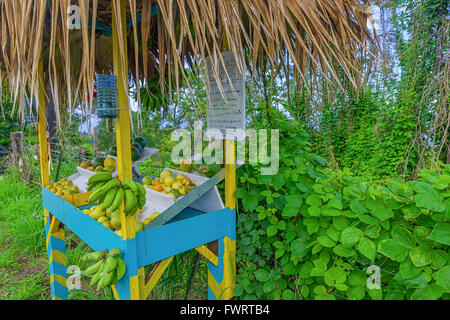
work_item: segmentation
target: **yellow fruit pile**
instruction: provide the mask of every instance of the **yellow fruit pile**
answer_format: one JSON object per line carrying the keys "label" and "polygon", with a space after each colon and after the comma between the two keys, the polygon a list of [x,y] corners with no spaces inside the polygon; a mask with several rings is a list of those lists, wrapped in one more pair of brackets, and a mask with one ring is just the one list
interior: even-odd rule
{"label": "yellow fruit pile", "polygon": [[92,171],[93,171],[94,173],[95,169],[90,161],[83,161],[80,165],[81,168]]}
{"label": "yellow fruit pile", "polygon": [[161,173],[159,178],[154,179],[154,180],[149,177],[144,177],[143,182],[144,187],[169,195],[175,200],[179,197],[187,194],[190,192],[196,187],[194,183],[183,174],[179,174],[174,178],[172,171],[166,169]]}
{"label": "yellow fruit pile", "polygon": [[104,162],[103,171],[104,171],[112,173],[116,168],[116,160],[113,158],[106,158]]}
{"label": "yellow fruit pile", "polygon": [[[96,220],[105,227],[112,231],[114,231],[121,236],[121,218],[119,209],[113,211],[111,207],[104,211],[101,206],[95,206],[88,209],[83,210],[83,213],[87,215]],[[143,230],[143,225],[136,217],[135,228],[135,232],[139,232]]]}
{"label": "yellow fruit pile", "polygon": [[77,194],[79,193],[79,188],[76,186],[74,186],[72,181],[68,180],[64,178],[57,182],[53,185],[46,186],[46,188],[50,190],[52,192],[61,197],[68,195]]}
{"label": "yellow fruit pile", "polygon": [[88,161],[83,161],[80,165],[81,168],[94,172],[98,173],[99,172],[107,172],[112,173],[116,168],[116,160],[113,158],[106,158],[103,163],[103,166],[98,166],[94,168],[92,162]]}

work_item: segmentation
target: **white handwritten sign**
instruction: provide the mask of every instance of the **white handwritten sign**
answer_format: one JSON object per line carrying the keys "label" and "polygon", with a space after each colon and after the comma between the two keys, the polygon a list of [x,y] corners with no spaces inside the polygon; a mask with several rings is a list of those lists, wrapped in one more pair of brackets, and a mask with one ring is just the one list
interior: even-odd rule
{"label": "white handwritten sign", "polygon": [[225,135],[227,129],[235,130],[240,129],[245,131],[245,72],[241,73],[233,55],[232,51],[227,51],[222,53],[225,67],[227,71],[226,73],[219,58],[215,63],[223,92],[221,92],[211,65],[211,59],[208,60],[207,68],[208,76],[208,92],[207,121],[208,129],[214,129],[219,130]]}

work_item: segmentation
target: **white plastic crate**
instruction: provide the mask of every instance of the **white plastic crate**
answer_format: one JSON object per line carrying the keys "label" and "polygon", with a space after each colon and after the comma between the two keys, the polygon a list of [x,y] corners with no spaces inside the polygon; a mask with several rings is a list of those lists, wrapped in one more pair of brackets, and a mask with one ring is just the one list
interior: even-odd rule
{"label": "white plastic crate", "polygon": [[139,216],[139,220],[143,223],[143,220],[149,217],[155,212],[161,213],[170,207],[175,203],[172,197],[168,195],[146,188],[146,204],[142,212]]}
{"label": "white plastic crate", "polygon": [[[80,193],[84,193],[87,192],[87,185],[90,175],[82,174],[84,173],[77,172],[66,179],[72,181],[73,185],[78,187]],[[91,172],[88,170],[87,170],[87,171]]]}
{"label": "white plastic crate", "polygon": [[[162,213],[176,203],[175,202],[172,197],[163,193],[150,189],[146,188],[146,194],[147,202],[145,207],[139,218],[141,222],[145,219],[151,216],[152,213],[157,212]],[[203,212],[211,212],[220,210],[224,208],[224,203],[216,186],[201,197],[193,202],[189,207]],[[196,186],[199,186],[208,180],[209,178],[194,174],[172,169],[166,168],[163,170],[170,170],[175,178],[179,174],[183,174],[189,179],[194,182]],[[181,196],[176,200],[178,201],[185,196]]]}

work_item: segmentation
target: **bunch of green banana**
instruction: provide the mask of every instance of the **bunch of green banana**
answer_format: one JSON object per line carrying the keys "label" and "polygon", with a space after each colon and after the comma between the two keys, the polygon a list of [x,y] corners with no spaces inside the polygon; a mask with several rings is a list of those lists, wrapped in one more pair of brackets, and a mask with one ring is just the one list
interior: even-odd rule
{"label": "bunch of green banana", "polygon": [[110,208],[114,211],[119,209],[124,199],[125,199],[125,214],[132,215],[139,209],[143,209],[146,203],[146,192],[144,187],[139,183],[137,183],[132,180],[125,180],[122,184],[118,178],[112,178],[112,174],[105,172],[100,172],[90,177],[88,184],[88,191],[94,190],[88,200],[88,204],[101,203],[102,210],[106,210]]}
{"label": "bunch of green banana", "polygon": [[89,253],[84,255],[81,259],[82,262],[97,262],[101,260],[105,257],[108,252],[106,249],[105,251],[101,251]]}
{"label": "bunch of green banana", "polygon": [[[88,200],[88,204],[92,204],[97,202],[102,204],[102,209],[105,210],[111,207],[117,192],[122,185],[119,179],[115,178],[110,178],[109,180],[105,180],[100,182],[97,182],[93,189],[94,190]],[[101,176],[100,178],[106,179],[106,176]],[[93,176],[92,175],[91,180]],[[89,187],[89,182],[88,185]]]}
{"label": "bunch of green banana", "polygon": [[125,214],[129,215],[133,215],[138,209],[143,209],[146,203],[146,193],[145,189],[143,185],[132,180],[124,180],[123,184],[125,203]]}
{"label": "bunch of green banana", "polygon": [[97,190],[103,186],[109,181],[112,179],[112,174],[108,172],[100,172],[91,176],[88,181],[88,186],[87,191],[93,191]]}
{"label": "bunch of green banana", "polygon": [[120,258],[121,250],[116,248],[108,251],[88,253],[81,258],[82,261],[91,262],[95,262],[86,269],[85,274],[92,277],[90,284],[92,286],[97,284],[97,291],[109,286],[116,284],[124,275],[126,270],[126,266],[124,260]]}

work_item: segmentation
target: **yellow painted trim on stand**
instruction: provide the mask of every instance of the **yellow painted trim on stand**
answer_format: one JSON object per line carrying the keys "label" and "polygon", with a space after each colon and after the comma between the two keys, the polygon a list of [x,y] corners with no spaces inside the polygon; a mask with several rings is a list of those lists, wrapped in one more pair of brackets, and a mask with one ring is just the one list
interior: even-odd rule
{"label": "yellow painted trim on stand", "polygon": [[116,286],[115,284],[111,286],[113,293],[114,297],[116,300],[120,300],[120,299],[117,292]]}
{"label": "yellow painted trim on stand", "polygon": [[[236,188],[236,163],[235,140],[224,140],[225,162],[225,207],[229,207],[232,211],[236,206],[236,200],[234,195]],[[229,50],[230,48],[227,35],[224,30],[222,42],[222,46],[223,50]]]}
{"label": "yellow painted trim on stand", "polygon": [[216,281],[214,277],[208,269],[208,286],[218,301],[219,300],[226,300],[221,298],[223,296],[226,289],[223,289],[221,284],[220,284]]}
{"label": "yellow painted trim on stand", "polygon": [[130,277],[130,300],[141,300],[139,285],[139,277],[137,274],[136,276]]}
{"label": "yellow painted trim on stand", "polygon": [[147,298],[145,295],[145,267],[141,267],[143,268],[138,269],[139,287],[140,293],[140,298],[141,300],[145,300]]}
{"label": "yellow painted trim on stand", "polygon": [[53,216],[50,222],[50,226],[46,239],[46,246],[48,249],[48,246],[50,239],[51,236],[55,237],[64,241],[65,241],[65,236],[64,229],[62,228],[60,228],[60,221]]}
{"label": "yellow painted trim on stand", "polygon": [[[116,123],[116,136],[117,148],[118,170],[118,177],[122,182],[127,179],[132,179],[131,143],[131,134],[130,129],[131,123],[129,111],[128,90],[128,86],[127,75],[125,75],[125,84],[123,71],[128,72],[126,26],[126,0],[120,0],[120,8],[116,9],[120,10],[121,19],[121,23],[123,51],[121,49],[115,12],[115,1],[113,1],[112,10],[112,30],[113,50],[114,72],[117,78],[117,94],[119,113]],[[123,204],[121,210],[122,233],[125,239],[131,239],[135,237],[134,217],[130,216],[126,216],[123,212]]]}
{"label": "yellow painted trim on stand", "polygon": [[224,245],[225,245],[223,261],[223,278],[221,283],[218,283],[210,271],[208,269],[208,285],[210,289],[213,293],[217,300],[228,300],[232,299],[234,295],[234,291],[236,280],[236,264],[235,260],[236,254],[236,240],[232,240],[228,237],[224,237]]}
{"label": "yellow painted trim on stand", "polygon": [[[49,163],[49,157],[47,139],[47,130],[46,115],[45,96],[44,79],[43,66],[43,62],[42,57],[39,63],[39,73],[38,96],[38,129],[39,151],[40,159],[41,179],[41,183],[43,186],[47,186],[50,184]],[[46,223],[49,216],[49,212],[44,208],[44,223]]]}
{"label": "yellow painted trim on stand", "polygon": [[47,129],[46,116],[45,95],[43,69],[43,60],[41,59],[39,63],[39,75],[38,98],[38,133],[40,153],[41,179],[42,186],[46,186],[50,184],[49,165],[49,158],[47,140]]}
{"label": "yellow painted trim on stand", "polygon": [[87,204],[89,198],[92,193],[93,192],[88,192],[86,193],[82,193],[70,195],[63,196],[63,199],[75,206],[78,207],[82,206],[86,204]]}
{"label": "yellow painted trim on stand", "polygon": [[226,156],[225,163],[225,207],[229,207],[232,211],[236,206],[236,200],[234,195],[236,188],[236,172],[235,149],[235,140],[225,140],[225,158]]}
{"label": "yellow painted trim on stand", "polygon": [[128,72],[127,52],[128,52],[127,44],[126,15],[126,0],[120,0],[121,25],[123,48],[123,53],[119,44],[119,36],[117,30],[117,24],[116,17],[114,13],[115,1],[113,1],[112,31],[113,47],[114,72],[117,78],[117,94],[119,113],[118,117],[116,120],[116,130],[119,179],[122,180],[132,178],[131,144],[131,132],[130,127],[131,123],[129,111],[128,90],[128,81],[127,74],[125,74],[125,84],[123,79],[124,79],[123,71]]}
{"label": "yellow painted trim on stand", "polygon": [[[118,117],[116,120],[116,136],[118,167],[118,177],[122,182],[127,179],[132,179],[131,142],[131,125],[128,96],[128,59],[126,16],[126,0],[121,0],[117,1],[112,1],[112,31],[114,73],[117,78]],[[135,238],[135,217],[125,215],[124,210],[124,204],[121,204],[121,215],[122,233],[124,239],[131,239]],[[138,276],[130,277],[130,296],[131,300],[140,300],[139,280]],[[118,27],[121,31],[121,39],[119,39]],[[120,17],[120,22],[117,20],[116,11]],[[120,7],[116,7],[118,2],[120,2]]]}
{"label": "yellow painted trim on stand", "polygon": [[[208,284],[211,290],[217,299],[229,300],[233,298],[234,294],[234,290],[236,283],[236,240],[231,241],[230,237],[224,237],[223,241],[225,245],[223,261],[223,280],[219,285],[210,272],[208,270]],[[236,208],[236,199],[234,195],[237,187],[236,174],[236,144],[234,140],[225,140],[224,144],[225,152],[225,206],[233,210]],[[227,36],[224,31],[222,46],[224,50],[229,50],[230,48]]]}
{"label": "yellow painted trim on stand", "polygon": [[211,263],[216,266],[218,266],[218,256],[213,253],[206,245],[203,245],[196,248],[195,249],[196,251]]}
{"label": "yellow painted trim on stand", "polygon": [[59,225],[60,227],[60,221],[53,216],[52,217],[52,218],[49,230],[49,234],[56,234],[61,231],[60,230]]}
{"label": "yellow painted trim on stand", "polygon": [[[55,232],[49,232],[46,239],[46,247],[48,247],[50,239],[50,237],[58,238],[59,239],[65,241],[65,233],[63,228],[60,228],[59,230]],[[51,229],[49,230],[51,231]]]}
{"label": "yellow painted trim on stand", "polygon": [[171,257],[171,258],[161,261],[159,265],[148,282],[145,284],[144,297],[147,298],[158,282],[172,261],[174,257]]}
{"label": "yellow painted trim on stand", "polygon": [[58,263],[64,266],[66,266],[66,255],[63,253],[57,250],[52,250],[50,256],[49,260],[49,264],[52,264],[50,263],[54,262]]}
{"label": "yellow painted trim on stand", "polygon": [[54,281],[58,282],[60,284],[65,287],[67,287],[67,279],[60,275],[54,274],[50,276],[50,285],[52,285]]}

